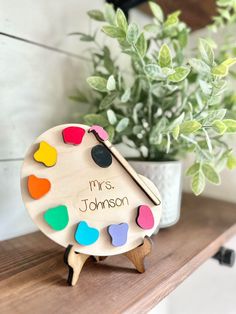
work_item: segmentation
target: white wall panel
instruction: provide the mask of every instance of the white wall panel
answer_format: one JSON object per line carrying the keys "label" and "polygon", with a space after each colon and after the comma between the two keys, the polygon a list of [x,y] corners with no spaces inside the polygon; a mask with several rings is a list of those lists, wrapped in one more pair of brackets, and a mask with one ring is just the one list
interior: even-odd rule
{"label": "white wall panel", "polygon": [[19,178],[22,161],[11,161],[9,162],[0,162],[0,176],[1,180],[0,197],[1,202],[0,215],[0,240],[2,240],[26,233],[37,230],[37,228],[32,221],[25,208],[21,199],[20,188],[20,180]]}

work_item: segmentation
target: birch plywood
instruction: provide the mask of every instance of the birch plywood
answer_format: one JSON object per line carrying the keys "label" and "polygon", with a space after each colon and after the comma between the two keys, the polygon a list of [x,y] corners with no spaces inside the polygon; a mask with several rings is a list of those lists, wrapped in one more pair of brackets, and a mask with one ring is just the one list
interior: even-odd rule
{"label": "birch plywood", "polygon": [[[54,241],[63,246],[73,245],[75,250],[83,254],[100,256],[118,254],[129,251],[143,243],[144,237],[151,235],[159,223],[161,215],[161,205],[155,206],[151,198],[143,191],[130,174],[118,161],[115,157],[112,157],[112,164],[107,168],[103,168],[97,165],[91,156],[91,151],[99,142],[93,133],[86,132],[81,143],[77,145],[66,144],[63,140],[62,131],[72,124],[55,127],[42,134],[30,148],[23,163],[21,185],[23,199],[31,217],[41,231]],[[35,200],[30,195],[27,186],[27,179],[32,175],[49,180],[51,184],[50,190],[42,198]],[[62,205],[68,208],[69,224],[61,230],[58,221],[54,230],[45,221],[45,212],[50,208],[58,208],[63,211]],[[107,230],[109,225],[126,223],[129,225],[127,243],[121,246],[113,246]],[[84,245],[77,241],[77,224],[85,221],[93,234],[97,229],[100,233],[98,240],[90,245]],[[154,217],[154,224],[152,228],[143,229],[137,224],[138,206],[147,205],[151,210]],[[38,146],[45,142],[57,151],[57,158],[53,158],[53,166],[49,167],[39,161]],[[140,176],[142,182],[149,187],[153,194],[160,198],[157,188],[147,179]],[[82,125],[72,125],[81,127],[88,131],[89,127]]]}

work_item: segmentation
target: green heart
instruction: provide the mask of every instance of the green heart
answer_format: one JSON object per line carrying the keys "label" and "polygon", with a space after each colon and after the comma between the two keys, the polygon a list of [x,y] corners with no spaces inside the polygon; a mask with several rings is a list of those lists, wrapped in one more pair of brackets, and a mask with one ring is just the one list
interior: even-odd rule
{"label": "green heart", "polygon": [[64,205],[60,205],[58,206],[53,208],[49,208],[44,214],[44,219],[50,227],[54,230],[58,231],[62,230],[67,226],[69,219],[67,207]]}

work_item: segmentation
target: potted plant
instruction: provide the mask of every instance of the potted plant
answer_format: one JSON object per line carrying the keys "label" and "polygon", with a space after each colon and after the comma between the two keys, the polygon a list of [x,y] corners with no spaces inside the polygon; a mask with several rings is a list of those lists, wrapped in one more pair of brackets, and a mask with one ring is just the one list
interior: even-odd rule
{"label": "potted plant", "polygon": [[[98,124],[104,127],[108,132],[114,144],[122,143],[134,153],[131,163],[138,171],[152,179],[160,189],[163,198],[164,216],[162,226],[171,225],[178,220],[181,194],[181,165],[180,160],[187,154],[192,154],[194,161],[185,174],[192,178],[192,191],[198,196],[204,189],[206,181],[215,184],[220,184],[220,172],[226,166],[230,169],[236,168],[236,159],[231,148],[225,139],[225,134],[236,133],[236,94],[232,92],[227,84],[228,73],[235,74],[230,67],[236,62],[236,45],[231,43],[218,47],[212,38],[200,39],[196,49],[187,54],[186,50],[190,29],[179,19],[180,11],[175,12],[165,17],[160,6],[151,1],[149,5],[154,16],[153,21],[142,28],[135,23],[128,23],[124,13],[119,9],[115,12],[112,6],[107,4],[104,11],[94,10],[88,12],[89,17],[101,23],[100,29],[105,37],[111,38],[108,44],[101,44],[101,40],[97,41],[98,31],[91,34],[75,33],[80,36],[80,40],[94,42],[95,48],[89,51],[92,66],[91,74],[86,81],[93,91],[77,91],[77,95],[73,99],[77,101],[91,104],[90,112],[82,117],[88,125]],[[236,9],[234,0],[218,0],[218,14],[211,28],[217,30],[223,25],[236,21]],[[120,62],[119,55],[125,55],[126,59]],[[112,52],[109,46],[115,47]]]}

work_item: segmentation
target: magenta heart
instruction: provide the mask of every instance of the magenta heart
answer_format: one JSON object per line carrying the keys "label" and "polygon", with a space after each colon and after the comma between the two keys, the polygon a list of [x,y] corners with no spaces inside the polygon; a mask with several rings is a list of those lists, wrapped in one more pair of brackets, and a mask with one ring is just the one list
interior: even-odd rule
{"label": "magenta heart", "polygon": [[139,227],[146,230],[151,229],[154,227],[154,217],[150,207],[146,205],[142,205],[138,207],[138,215],[136,221]]}

